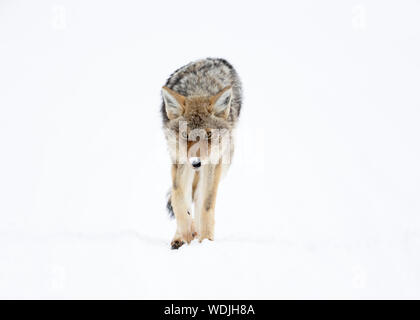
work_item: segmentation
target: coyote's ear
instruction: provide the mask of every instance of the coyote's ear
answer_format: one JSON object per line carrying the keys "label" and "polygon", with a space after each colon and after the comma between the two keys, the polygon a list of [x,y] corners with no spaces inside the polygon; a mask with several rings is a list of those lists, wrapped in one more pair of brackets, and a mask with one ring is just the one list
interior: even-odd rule
{"label": "coyote's ear", "polygon": [[228,117],[230,109],[232,97],[232,90],[231,86],[228,86],[221,91],[216,95],[211,98],[211,104],[209,108],[209,111],[215,115],[226,119]]}
{"label": "coyote's ear", "polygon": [[164,102],[166,110],[167,115],[169,119],[175,119],[183,114],[184,110],[185,97],[170,89],[166,87],[162,87],[162,95]]}

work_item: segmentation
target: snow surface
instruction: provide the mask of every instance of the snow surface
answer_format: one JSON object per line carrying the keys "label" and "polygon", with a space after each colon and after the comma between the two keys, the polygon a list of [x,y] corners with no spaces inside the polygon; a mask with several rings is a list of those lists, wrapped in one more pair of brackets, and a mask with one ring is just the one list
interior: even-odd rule
{"label": "snow surface", "polygon": [[[171,299],[198,298],[420,298],[420,153],[419,148],[420,88],[419,1],[248,1],[213,1],[211,5],[192,1],[36,1],[6,1],[0,3],[0,298],[160,298]],[[189,61],[208,56],[226,58],[234,64],[243,80],[244,101],[234,162],[219,190],[216,209],[216,240],[169,250],[176,225],[165,212],[165,196],[170,184],[169,159],[161,130],[160,109],[160,89],[171,72]]]}

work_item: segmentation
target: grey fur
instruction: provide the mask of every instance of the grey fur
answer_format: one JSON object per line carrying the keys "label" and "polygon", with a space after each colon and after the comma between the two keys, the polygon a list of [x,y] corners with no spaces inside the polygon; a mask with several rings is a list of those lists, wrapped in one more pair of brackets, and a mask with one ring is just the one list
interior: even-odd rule
{"label": "grey fur", "polygon": [[172,205],[171,198],[171,192],[169,191],[167,195],[167,202],[166,207],[170,218],[174,218],[175,217]]}
{"label": "grey fur", "polygon": [[[217,58],[207,58],[190,63],[176,70],[168,79],[165,86],[186,97],[195,96],[214,96],[227,86],[232,86],[233,95],[231,104],[231,108],[228,119],[232,127],[240,114],[242,99],[242,94],[241,83],[236,71],[230,63],[223,59]],[[161,111],[164,125],[169,121],[167,116],[164,103],[162,102]]]}

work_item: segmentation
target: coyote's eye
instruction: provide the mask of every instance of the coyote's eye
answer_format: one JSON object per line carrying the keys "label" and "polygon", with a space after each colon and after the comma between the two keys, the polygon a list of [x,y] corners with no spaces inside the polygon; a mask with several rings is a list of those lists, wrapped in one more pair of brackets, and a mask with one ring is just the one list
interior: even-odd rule
{"label": "coyote's eye", "polygon": [[182,131],[181,134],[182,138],[186,140],[188,139],[188,135],[187,131]]}

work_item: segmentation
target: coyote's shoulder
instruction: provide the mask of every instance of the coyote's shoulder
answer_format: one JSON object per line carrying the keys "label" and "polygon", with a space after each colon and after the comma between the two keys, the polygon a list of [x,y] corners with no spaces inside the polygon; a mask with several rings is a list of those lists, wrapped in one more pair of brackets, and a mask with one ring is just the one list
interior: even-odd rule
{"label": "coyote's shoulder", "polygon": [[[236,71],[231,64],[224,59],[218,58],[208,58],[192,62],[178,69],[169,76],[165,86],[186,97],[193,96],[214,96],[224,88],[230,86],[232,87],[232,97],[230,114],[227,120],[233,123],[236,121],[240,113],[242,100],[241,91],[241,83]],[[161,111],[164,123],[169,120],[165,109],[164,101],[162,102]]]}

